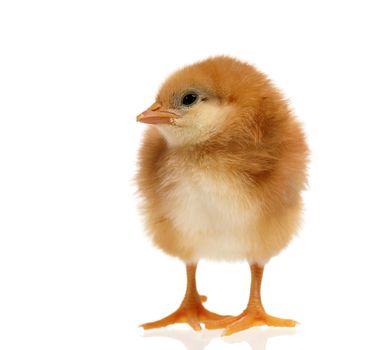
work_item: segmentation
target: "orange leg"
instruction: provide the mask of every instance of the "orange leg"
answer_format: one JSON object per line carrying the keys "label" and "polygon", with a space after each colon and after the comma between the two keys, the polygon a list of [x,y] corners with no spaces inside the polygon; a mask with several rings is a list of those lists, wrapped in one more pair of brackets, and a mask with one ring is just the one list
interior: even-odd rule
{"label": "orange leg", "polygon": [[215,321],[226,317],[211,312],[204,308],[202,304],[208,299],[204,296],[199,296],[196,285],[196,272],[197,264],[189,264],[186,266],[187,276],[187,288],[185,296],[179,308],[175,312],[161,320],[141,325],[145,330],[150,329],[164,327],[176,323],[188,323],[193,329],[197,331],[201,330],[200,322]]}
{"label": "orange leg", "polygon": [[249,301],[245,310],[238,316],[225,317],[222,319],[213,321],[211,320],[205,323],[207,329],[225,328],[223,335],[227,336],[232,334],[255,326],[264,325],[280,327],[293,327],[298,323],[292,320],[279,318],[271,316],[266,313],[261,301],[261,285],[264,268],[256,264],[252,264],[251,266],[251,279],[252,277]]}

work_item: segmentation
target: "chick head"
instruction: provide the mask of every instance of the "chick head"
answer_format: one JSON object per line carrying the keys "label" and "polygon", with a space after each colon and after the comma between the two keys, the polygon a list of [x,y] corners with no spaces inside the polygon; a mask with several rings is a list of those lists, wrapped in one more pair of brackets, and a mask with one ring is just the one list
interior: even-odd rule
{"label": "chick head", "polygon": [[156,125],[169,144],[176,145],[194,144],[206,141],[216,135],[229,132],[233,129],[241,129],[244,125],[248,126],[252,124],[251,117],[266,96],[269,85],[267,78],[250,65],[226,56],[219,56],[204,60],[181,69],[174,73],[167,79],[158,92],[155,103],[136,118],[141,122]]}

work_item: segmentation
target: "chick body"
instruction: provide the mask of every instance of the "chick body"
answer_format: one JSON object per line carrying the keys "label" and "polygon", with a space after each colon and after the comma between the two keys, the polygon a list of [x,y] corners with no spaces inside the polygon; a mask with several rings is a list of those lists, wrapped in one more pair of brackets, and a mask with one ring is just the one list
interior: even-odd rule
{"label": "chick body", "polygon": [[[167,253],[188,262],[203,258],[229,260],[243,259],[263,264],[287,245],[297,230],[301,212],[301,190],[305,187],[307,148],[302,130],[279,92],[265,76],[248,65],[226,57],[218,57],[201,62],[177,72],[164,84],[158,97],[162,103],[169,104],[169,95],[188,87],[201,85],[218,97],[213,106],[220,106],[219,110],[199,108],[195,113],[196,121],[204,119],[208,122],[191,129],[187,126],[156,126],[147,131],[140,152],[140,171],[138,175],[138,184],[144,199],[143,207],[148,231],[156,244]],[[186,141],[191,133],[195,135],[196,140]],[[204,125],[213,123],[213,128],[207,129]],[[180,133],[184,133],[187,127],[187,134],[182,137]],[[179,130],[170,132],[171,128]]]}

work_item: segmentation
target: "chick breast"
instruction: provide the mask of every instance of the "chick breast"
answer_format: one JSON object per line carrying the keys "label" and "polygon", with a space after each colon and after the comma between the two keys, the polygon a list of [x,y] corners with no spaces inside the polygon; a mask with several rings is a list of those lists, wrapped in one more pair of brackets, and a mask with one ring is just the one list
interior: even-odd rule
{"label": "chick breast", "polygon": [[173,225],[181,232],[184,240],[191,242],[194,259],[206,258],[215,259],[225,259],[230,260],[247,258],[250,251],[250,235],[257,223],[261,211],[259,202],[247,200],[238,181],[229,178],[220,173],[216,176],[205,170],[197,169],[187,170],[174,180],[174,184],[167,195],[169,206],[165,211],[165,215],[171,220]]}

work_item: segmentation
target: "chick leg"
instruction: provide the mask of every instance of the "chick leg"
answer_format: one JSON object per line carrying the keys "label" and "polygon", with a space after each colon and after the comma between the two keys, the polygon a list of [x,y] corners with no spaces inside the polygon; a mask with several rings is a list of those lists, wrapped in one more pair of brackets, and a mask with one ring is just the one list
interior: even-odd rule
{"label": "chick leg", "polygon": [[274,317],[267,314],[262,304],[261,297],[261,285],[264,268],[256,264],[251,264],[251,285],[249,301],[247,307],[239,316],[231,317],[226,317],[222,319],[214,321],[210,321],[206,323],[206,328],[209,329],[226,328],[222,335],[227,336],[232,334],[255,326],[264,325],[280,327],[294,327],[297,323],[296,321]]}
{"label": "chick leg", "polygon": [[176,323],[188,323],[193,329],[197,331],[201,330],[200,322],[205,322],[211,320],[215,321],[226,317],[211,312],[204,308],[202,304],[207,298],[198,294],[196,283],[196,274],[197,264],[186,264],[187,278],[187,289],[183,300],[179,308],[175,312],[161,320],[141,325],[145,330],[150,329],[164,327]]}

